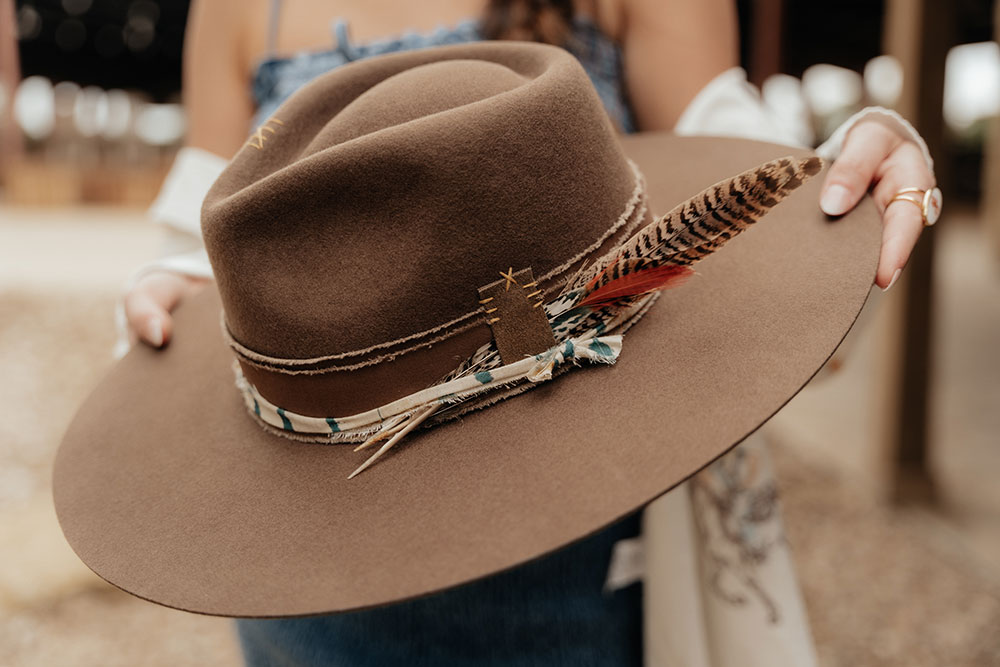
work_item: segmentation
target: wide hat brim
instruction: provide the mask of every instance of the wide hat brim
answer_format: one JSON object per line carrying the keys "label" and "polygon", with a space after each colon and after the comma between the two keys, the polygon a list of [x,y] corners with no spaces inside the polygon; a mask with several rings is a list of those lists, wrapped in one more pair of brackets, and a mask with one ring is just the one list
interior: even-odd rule
{"label": "wide hat brim", "polygon": [[[875,206],[868,198],[844,218],[832,222],[817,207],[821,173],[779,205],[753,228],[698,265],[698,276],[664,296],[626,336],[621,357],[614,366],[582,367],[518,396],[412,436],[376,466],[350,482],[346,477],[366,457],[349,446],[304,444],[265,433],[247,413],[233,380],[233,356],[220,335],[218,295],[212,288],[177,309],[174,341],[162,352],[139,346],[117,365],[84,404],[65,436],[53,469],[55,507],[65,535],[82,560],[105,580],[141,598],[191,612],[240,617],[294,616],[361,609],[421,596],[511,568],[576,541],[633,512],[692,475],[758,428],[800,390],[832,354],[855,320],[869,293],[879,253],[881,225]],[[775,157],[807,152],[754,141],[656,134],[622,138],[623,146],[646,175],[652,210],[660,214],[713,183]]]}

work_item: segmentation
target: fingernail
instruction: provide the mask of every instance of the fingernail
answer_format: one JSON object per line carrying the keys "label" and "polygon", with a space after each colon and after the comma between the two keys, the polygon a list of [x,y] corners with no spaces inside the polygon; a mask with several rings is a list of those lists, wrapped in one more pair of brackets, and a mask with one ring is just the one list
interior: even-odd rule
{"label": "fingernail", "polygon": [[162,324],[159,319],[154,318],[149,323],[147,329],[147,340],[155,347],[160,347],[163,342],[163,331]]}
{"label": "fingernail", "polygon": [[902,269],[898,268],[894,273],[889,283],[882,291],[887,292],[896,282],[900,276]]}
{"label": "fingernail", "polygon": [[846,188],[840,185],[834,184],[827,188],[821,199],[820,204],[821,210],[828,215],[834,216],[841,215],[847,211],[850,205],[850,194]]}

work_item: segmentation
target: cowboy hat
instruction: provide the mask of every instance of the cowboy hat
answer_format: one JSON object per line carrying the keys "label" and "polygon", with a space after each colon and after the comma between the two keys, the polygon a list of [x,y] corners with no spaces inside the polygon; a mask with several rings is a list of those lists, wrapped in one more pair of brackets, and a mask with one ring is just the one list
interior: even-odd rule
{"label": "cowboy hat", "polygon": [[[355,63],[318,78],[288,101],[251,136],[206,197],[202,227],[217,283],[176,310],[175,338],[163,352],[138,346],[112,370],[81,408],[64,438],[54,469],[54,503],[67,540],[95,573],[132,594],[168,606],[208,614],[249,617],[295,616],[366,608],[421,596],[511,568],[585,537],[643,506],[730,449],[782,407],[828,359],[854,321],[870,290],[879,250],[880,223],[870,200],[833,225],[816,207],[819,161],[802,150],[745,140],[648,135],[617,137],[580,65],[564,51],[538,44],[482,43],[403,53]],[[353,480],[347,477],[386,442],[394,446]]]}

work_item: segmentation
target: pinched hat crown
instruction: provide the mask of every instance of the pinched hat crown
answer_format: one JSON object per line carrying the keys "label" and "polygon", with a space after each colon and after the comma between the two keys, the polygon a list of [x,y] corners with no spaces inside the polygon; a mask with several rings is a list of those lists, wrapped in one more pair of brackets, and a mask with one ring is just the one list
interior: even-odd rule
{"label": "pinched hat crown", "polygon": [[603,245],[621,239],[646,211],[638,203],[637,175],[624,156],[599,99],[577,60],[561,49],[539,45],[492,43],[404,54],[358,63],[319,78],[297,94],[256,130],[209,193],[203,211],[203,231],[225,309],[227,327],[248,361],[334,370],[377,365],[465,333],[465,342],[441,364],[432,364],[413,386],[427,385],[455,366],[454,356],[467,354],[491,336],[479,308],[477,288],[498,279],[501,269],[531,267],[546,293],[553,290]]}

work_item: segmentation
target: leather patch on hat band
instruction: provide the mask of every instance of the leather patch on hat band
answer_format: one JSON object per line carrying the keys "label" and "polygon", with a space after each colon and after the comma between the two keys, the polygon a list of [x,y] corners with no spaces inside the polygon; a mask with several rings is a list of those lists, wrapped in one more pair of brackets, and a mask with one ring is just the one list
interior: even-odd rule
{"label": "leather patch on hat band", "polygon": [[544,296],[529,267],[515,273],[512,267],[505,273],[500,271],[501,279],[479,288],[480,303],[492,332],[497,349],[504,364],[511,364],[527,356],[537,354],[554,346],[556,342],[544,310]]}

